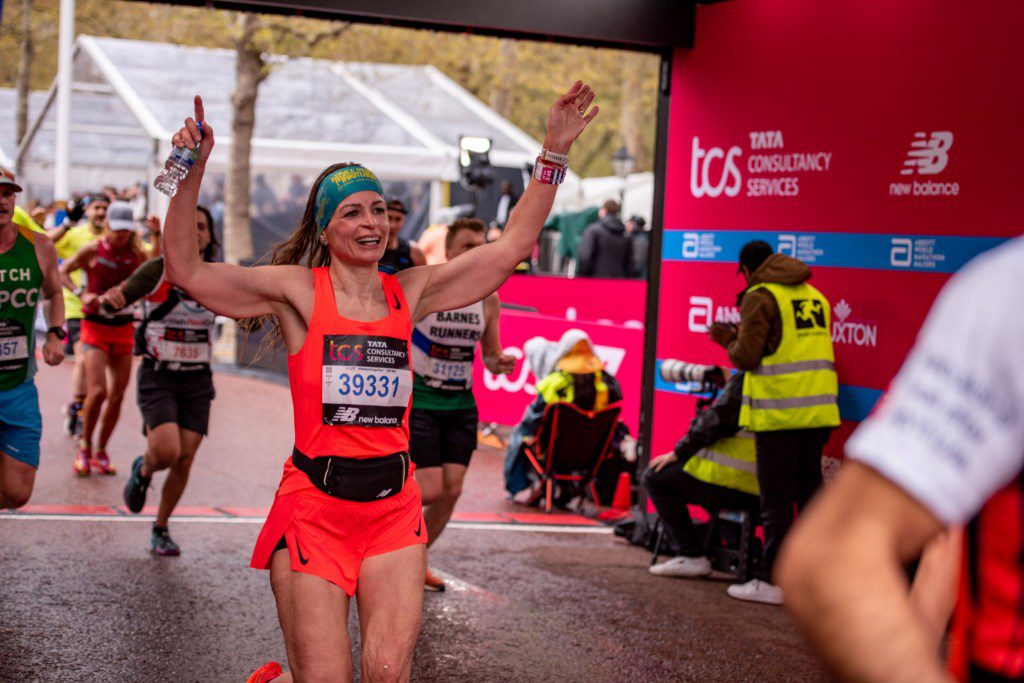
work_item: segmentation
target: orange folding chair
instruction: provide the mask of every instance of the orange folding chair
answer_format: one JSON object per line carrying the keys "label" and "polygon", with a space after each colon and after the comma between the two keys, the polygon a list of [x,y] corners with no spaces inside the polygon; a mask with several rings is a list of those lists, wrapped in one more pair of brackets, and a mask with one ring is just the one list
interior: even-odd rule
{"label": "orange folding chair", "polygon": [[550,512],[552,507],[553,487],[557,481],[567,481],[578,482],[581,493],[589,488],[596,505],[600,503],[593,481],[602,463],[610,454],[612,440],[622,408],[618,403],[611,405],[600,411],[587,411],[565,401],[547,405],[535,441],[524,446],[524,451],[531,465],[540,477],[545,494],[545,511]]}

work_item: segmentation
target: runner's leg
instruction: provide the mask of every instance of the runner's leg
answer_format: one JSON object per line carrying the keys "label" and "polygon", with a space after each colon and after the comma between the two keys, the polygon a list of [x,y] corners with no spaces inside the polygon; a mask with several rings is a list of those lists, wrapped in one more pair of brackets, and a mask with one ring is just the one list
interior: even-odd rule
{"label": "runner's leg", "polygon": [[129,354],[112,354],[108,357],[109,375],[109,386],[106,401],[100,422],[100,431],[98,443],[99,450],[104,450],[118,422],[125,391],[129,381],[133,357]]}
{"label": "runner's leg", "polygon": [[147,446],[141,471],[142,476],[148,479],[156,472],[166,469],[172,466],[181,455],[181,435],[178,425],[173,422],[166,422],[155,427],[147,428]]}
{"label": "runner's leg", "polygon": [[184,492],[194,458],[203,438],[202,434],[185,429],[179,429],[180,446],[179,455],[170,466],[170,470],[163,487],[155,526],[166,527],[170,516]]}
{"label": "runner's leg", "polygon": [[106,371],[107,361],[107,352],[91,346],[84,349],[83,358],[83,374],[86,385],[86,397],[83,408],[84,415],[83,420],[82,441],[88,449],[92,447],[94,431],[99,420],[101,409],[107,397]]}
{"label": "runner's leg", "polygon": [[434,543],[441,534],[450,519],[457,501],[461,495],[463,482],[467,471],[467,466],[453,463],[445,462],[442,466],[442,489],[440,494],[434,502],[424,507],[424,516],[428,532],[428,547]]}
{"label": "runner's leg", "polygon": [[356,596],[358,605],[362,644],[362,680],[369,682],[386,681],[408,681],[411,673],[412,658],[422,621],[423,589],[423,578],[426,571],[426,554],[424,545],[415,545],[391,552],[366,558],[361,565]]}
{"label": "runner's leg", "polygon": [[27,504],[33,489],[36,469],[31,466],[12,457],[0,451],[0,509],[17,508]]}
{"label": "runner's leg", "polygon": [[418,466],[414,474],[414,478],[419,486],[421,491],[423,506],[429,506],[441,496],[443,484],[442,473],[442,468],[438,466],[422,467]]}
{"label": "runner's leg", "polygon": [[[271,561],[270,580],[277,604],[279,620],[284,635],[291,675],[305,683],[328,683],[353,681],[351,646],[347,630],[349,598],[341,588],[316,576],[292,571],[288,550],[282,550],[274,553]],[[420,593],[423,571],[422,565],[416,576],[416,589]]]}

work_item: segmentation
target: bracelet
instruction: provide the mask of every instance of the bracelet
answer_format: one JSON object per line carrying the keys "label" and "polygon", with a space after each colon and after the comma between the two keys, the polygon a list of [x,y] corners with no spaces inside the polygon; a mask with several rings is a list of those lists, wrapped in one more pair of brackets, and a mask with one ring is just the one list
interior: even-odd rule
{"label": "bracelet", "polygon": [[545,163],[539,156],[534,166],[533,178],[542,183],[556,185],[562,183],[566,176],[566,168]]}
{"label": "bracelet", "polygon": [[542,149],[539,158],[544,161],[558,166],[567,167],[569,163],[569,155],[556,153],[546,149]]}

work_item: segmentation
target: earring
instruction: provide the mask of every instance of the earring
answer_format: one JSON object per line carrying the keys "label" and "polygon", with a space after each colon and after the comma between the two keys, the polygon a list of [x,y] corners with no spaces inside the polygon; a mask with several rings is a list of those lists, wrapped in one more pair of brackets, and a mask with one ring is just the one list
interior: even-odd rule
{"label": "earring", "polygon": [[319,240],[321,244],[326,246],[328,243],[328,241],[326,237],[322,232],[319,236]]}

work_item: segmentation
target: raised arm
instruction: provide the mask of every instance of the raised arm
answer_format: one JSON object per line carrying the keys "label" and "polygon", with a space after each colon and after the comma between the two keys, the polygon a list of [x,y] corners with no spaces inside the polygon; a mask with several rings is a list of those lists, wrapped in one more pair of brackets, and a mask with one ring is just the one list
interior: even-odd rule
{"label": "raised arm", "polygon": [[[171,140],[177,146],[184,146],[196,149],[196,162],[190,173],[179,185],[177,194],[171,199],[165,221],[161,244],[165,265],[165,276],[169,282],[183,289],[205,307],[217,313],[235,318],[245,318],[277,313],[275,305],[286,303],[285,291],[289,270],[302,267],[294,266],[270,266],[251,268],[228,264],[203,262],[197,251],[196,214],[199,192],[208,159],[214,147],[213,129],[205,119],[201,97],[195,96],[195,118],[187,118],[184,126]],[[203,126],[201,134],[196,121],[201,121]]]}
{"label": "raised arm", "polygon": [[[58,268],[58,259],[55,248],[51,240],[40,238],[35,245],[37,259],[43,274],[43,280],[41,289],[44,319],[48,328],[63,327],[65,320],[64,300],[61,285],[61,277]],[[50,365],[58,365],[64,358],[63,342],[54,334],[47,331],[42,353],[45,362]]]}
{"label": "raised arm", "polygon": [[[424,268],[413,268],[399,273],[400,281],[415,311],[416,321],[433,312],[456,309],[481,300],[493,293],[514,272],[517,265],[530,256],[554,201],[557,186],[532,180],[511,215],[502,236],[493,242],[474,249],[446,263]],[[567,93],[559,97],[550,109],[544,148],[555,153],[568,154],[571,145],[598,113],[599,107],[590,108],[595,95],[589,86],[577,81]]]}

